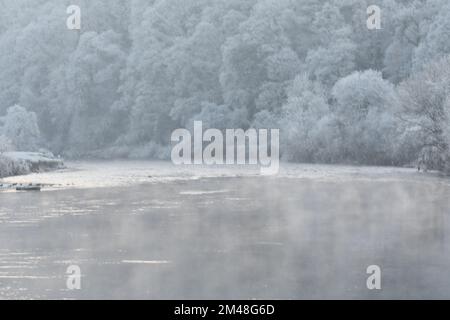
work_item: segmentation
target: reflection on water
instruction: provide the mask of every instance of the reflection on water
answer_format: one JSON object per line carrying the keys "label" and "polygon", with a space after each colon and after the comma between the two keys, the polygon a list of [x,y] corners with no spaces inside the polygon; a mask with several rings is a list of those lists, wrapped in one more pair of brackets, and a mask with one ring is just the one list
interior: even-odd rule
{"label": "reflection on water", "polygon": [[[210,171],[203,176],[187,170],[175,171],[165,164],[142,163],[126,166],[104,164],[96,171],[97,164],[82,164],[80,170],[12,178],[16,180],[75,185],[41,193],[0,193],[0,298],[224,298],[450,298],[450,277],[445,276],[450,268],[449,182],[445,179],[420,175],[408,169],[334,167],[330,166],[291,166],[277,177],[257,177],[251,174]],[[382,268],[382,291],[366,290],[366,267],[375,264]],[[80,265],[82,273],[82,289],[77,291],[66,290],[66,268],[72,264]],[[113,181],[99,183],[105,188],[93,188],[98,180],[108,179],[108,171]]]}

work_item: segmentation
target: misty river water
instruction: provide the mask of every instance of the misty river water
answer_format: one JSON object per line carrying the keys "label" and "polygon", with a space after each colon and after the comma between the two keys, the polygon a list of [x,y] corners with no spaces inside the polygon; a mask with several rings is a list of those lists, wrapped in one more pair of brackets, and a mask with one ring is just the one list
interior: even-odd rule
{"label": "misty river water", "polygon": [[[42,183],[53,185],[38,192],[0,192],[0,299],[56,298],[167,299],[241,299],[357,298],[368,299],[393,298],[450,298],[450,180],[436,175],[419,173],[412,169],[303,165],[283,165],[279,175],[271,177],[257,176],[257,170],[181,167],[161,162],[70,162],[67,170],[3,179],[10,183]],[[368,290],[366,268],[371,265],[378,265],[382,272],[382,290]],[[82,274],[80,290],[68,290],[66,270],[71,265],[79,265]]]}

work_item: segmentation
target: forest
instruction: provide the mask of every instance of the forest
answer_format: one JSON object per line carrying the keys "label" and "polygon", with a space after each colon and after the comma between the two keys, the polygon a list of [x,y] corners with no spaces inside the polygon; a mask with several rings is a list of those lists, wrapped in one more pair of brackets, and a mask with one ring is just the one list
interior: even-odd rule
{"label": "forest", "polygon": [[[1,0],[0,23],[0,152],[47,150],[70,159],[90,158],[169,159],[172,133],[177,128],[192,128],[194,121],[202,121],[204,126],[224,130],[228,128],[280,128],[280,156],[284,161],[318,163],[336,163],[360,165],[400,166],[424,163],[429,168],[450,172],[450,2],[446,0],[341,0],[331,1],[309,0],[76,0]],[[81,8],[81,30],[70,30],[66,27],[67,7],[73,3]],[[372,4],[381,8],[381,30],[367,29],[367,9]]]}

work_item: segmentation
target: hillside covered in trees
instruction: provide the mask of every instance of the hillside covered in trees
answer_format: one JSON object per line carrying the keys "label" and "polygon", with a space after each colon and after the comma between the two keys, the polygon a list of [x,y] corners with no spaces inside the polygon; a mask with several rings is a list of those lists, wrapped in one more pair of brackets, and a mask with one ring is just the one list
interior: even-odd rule
{"label": "hillside covered in trees", "polygon": [[[280,128],[281,157],[286,161],[380,165],[406,165],[421,159],[431,168],[450,171],[450,2],[446,0],[341,0],[331,1],[309,0],[83,0],[70,1],[50,0],[2,0],[0,14],[0,152],[8,150],[30,151],[46,148],[57,154],[75,158],[91,157],[166,158],[169,154],[171,132],[176,128],[191,127],[194,120],[202,120],[205,126],[216,128]],[[67,30],[67,8],[72,3],[81,7],[81,30]],[[374,4],[381,8],[381,30],[367,29],[367,7]]]}

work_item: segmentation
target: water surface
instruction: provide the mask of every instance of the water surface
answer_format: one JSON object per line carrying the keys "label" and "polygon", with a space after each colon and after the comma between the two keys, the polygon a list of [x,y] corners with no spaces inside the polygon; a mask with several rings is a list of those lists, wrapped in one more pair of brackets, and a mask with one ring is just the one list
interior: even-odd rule
{"label": "water surface", "polygon": [[[257,175],[258,169],[174,167],[169,163],[149,162],[95,162],[69,164],[70,170],[5,179],[8,183],[20,182],[48,183],[55,185],[38,193],[0,192],[0,299],[57,298],[195,299],[348,298],[378,299],[383,298],[450,298],[450,237],[450,181],[444,178],[420,174],[410,169],[299,165],[285,165],[277,177],[262,177]],[[382,268],[382,291],[369,291],[366,287],[366,267],[375,264]],[[66,268],[75,264],[82,269],[82,289],[73,291],[66,289]]]}

